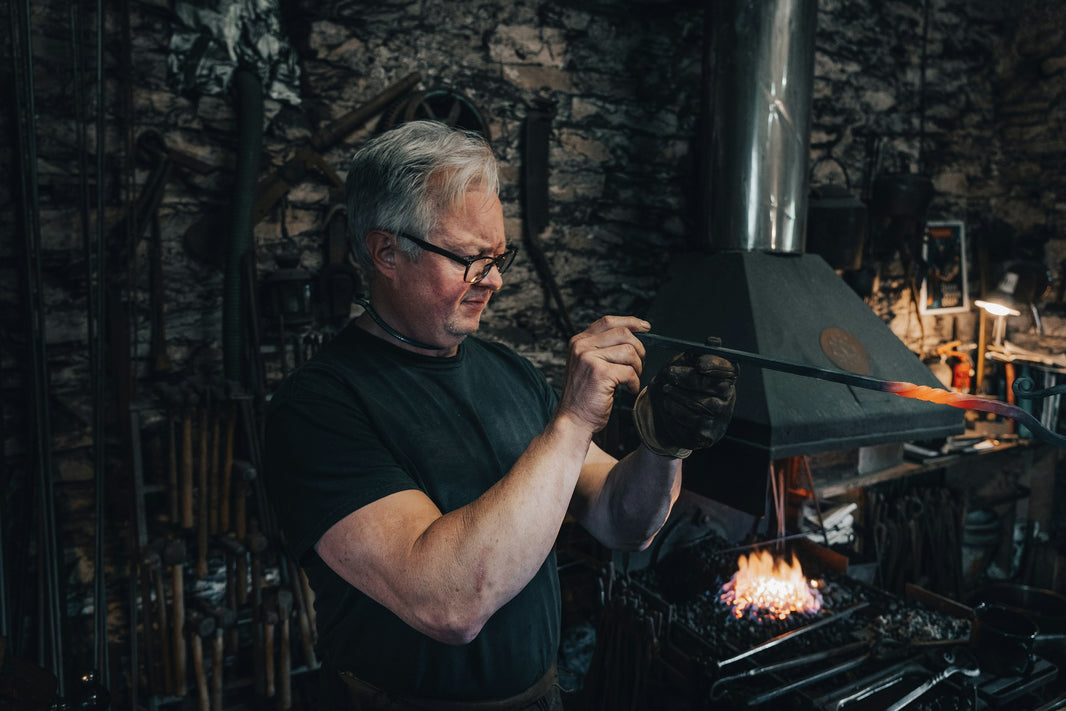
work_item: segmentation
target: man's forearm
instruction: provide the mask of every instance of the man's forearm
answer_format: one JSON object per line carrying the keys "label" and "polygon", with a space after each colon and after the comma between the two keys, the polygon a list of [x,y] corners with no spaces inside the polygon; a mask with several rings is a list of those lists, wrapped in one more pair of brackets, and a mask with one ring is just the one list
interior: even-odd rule
{"label": "man's forearm", "polygon": [[595,537],[609,548],[620,550],[641,550],[647,547],[665,522],[680,492],[681,480],[681,460],[662,457],[654,454],[644,447],[640,447],[618,462],[606,473],[601,490],[584,513],[579,512],[579,518]]}
{"label": "man's forearm", "polygon": [[536,439],[504,478],[469,505],[443,515],[417,492],[401,492],[363,507],[324,536],[318,553],[347,580],[425,634],[445,643],[465,643],[476,635],[486,620],[530,581],[548,556],[557,536],[591,437],[588,433],[558,420]]}

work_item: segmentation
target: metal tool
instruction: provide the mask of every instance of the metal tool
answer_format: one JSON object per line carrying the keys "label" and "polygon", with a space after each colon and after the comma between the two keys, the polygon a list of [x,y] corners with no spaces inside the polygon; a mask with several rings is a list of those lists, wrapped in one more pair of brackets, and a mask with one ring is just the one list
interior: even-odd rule
{"label": "metal tool", "polygon": [[854,604],[834,614],[825,617],[812,623],[777,636],[746,651],[724,660],[718,661],[717,665],[718,669],[778,645],[788,640],[793,639],[823,626],[846,618],[856,611],[868,606],[869,602],[863,601]]}
{"label": "metal tool", "polygon": [[196,610],[190,610],[184,626],[184,631],[188,636],[192,654],[194,674],[197,691],[197,711],[210,711],[210,694],[204,664],[204,641],[213,638],[215,633],[215,622],[213,618],[202,614]]}
{"label": "metal tool", "polygon": [[779,662],[752,668],[736,674],[724,676],[715,680],[710,689],[709,695],[712,700],[716,700],[724,696],[723,686],[734,681],[777,672],[861,650],[868,650],[871,646],[869,642],[861,641],[852,643],[836,648],[824,650],[795,657]]}
{"label": "metal tool", "polygon": [[184,568],[186,556],[186,549],[183,539],[171,539],[165,546],[162,553],[163,563],[170,567],[171,577],[172,611],[170,621],[172,628],[172,639],[174,647],[172,661],[174,666],[172,695],[182,697],[187,694],[186,677],[187,668],[186,664],[185,627]]}
{"label": "metal tool", "polygon": [[[1043,426],[1038,419],[1018,406],[1000,401],[902,381],[885,380],[873,377],[778,359],[757,354],[650,333],[634,333],[637,337],[649,345],[681,351],[688,350],[717,355],[734,362],[745,363],[773,370],[911,398],[968,410],[978,410],[1010,418],[1026,426],[1035,437],[1066,450],[1066,436],[1052,432]],[[1017,377],[1012,387],[1016,396],[1029,399],[1045,397],[1066,392],[1066,385],[1034,391],[1032,380]]]}
{"label": "metal tool", "polygon": [[837,700],[833,707],[835,711],[841,711],[849,704],[861,701],[892,687],[904,680],[908,674],[925,670],[920,664],[911,663],[905,665],[898,669],[882,672],[875,676],[871,681],[861,688]]}
{"label": "metal tool", "polygon": [[800,679],[793,681],[750,698],[747,703],[748,706],[755,706],[780,697],[811,684],[827,679],[860,666],[871,657],[873,651],[867,651],[862,654],[847,660],[836,665],[819,671]]}
{"label": "metal tool", "polygon": [[886,711],[899,711],[907,706],[941,682],[955,674],[960,673],[970,677],[975,677],[980,674],[980,670],[977,666],[967,667],[951,663],[947,668],[935,675],[890,706]]}

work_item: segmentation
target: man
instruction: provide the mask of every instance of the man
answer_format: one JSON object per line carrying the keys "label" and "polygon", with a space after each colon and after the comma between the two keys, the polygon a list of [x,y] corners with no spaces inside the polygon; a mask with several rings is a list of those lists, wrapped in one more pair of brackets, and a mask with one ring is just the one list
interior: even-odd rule
{"label": "man", "polygon": [[606,547],[636,550],[647,546],[665,521],[681,487],[681,459],[692,448],[710,446],[722,435],[732,411],[735,370],[726,360],[684,355],[658,375],[634,407],[644,445],[619,462],[591,442],[608,420],[616,387],[639,391],[644,348],[637,335],[651,326],[636,317],[606,316],[571,339],[564,387],[558,397],[535,367],[508,348],[473,337],[484,310],[516,255],[505,237],[496,160],[482,137],[434,122],[408,122],[369,141],[353,158],[346,183],[351,245],[369,279],[367,309],[276,391],[268,414],[266,483],[284,535],[315,590],[320,654],[348,685],[348,708],[562,708],[553,670],[559,641],[560,591],[552,546],[568,511]]}

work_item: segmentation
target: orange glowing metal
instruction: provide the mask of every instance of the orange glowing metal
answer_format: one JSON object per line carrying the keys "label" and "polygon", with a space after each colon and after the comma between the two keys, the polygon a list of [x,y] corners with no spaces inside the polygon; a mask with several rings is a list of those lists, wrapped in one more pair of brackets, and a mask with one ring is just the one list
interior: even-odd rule
{"label": "orange glowing metal", "polygon": [[[755,366],[881,392],[957,408],[987,412],[1010,418],[1023,425],[1038,439],[1062,448],[1066,449],[1066,435],[1051,431],[1029,412],[1014,404],[902,381],[885,380],[859,374],[786,361],[757,354],[650,333],[636,333],[637,337],[649,344],[677,350],[692,350],[721,356],[734,362],[749,363]],[[1030,378],[1016,378],[1012,386],[1013,395],[1029,399],[1066,393],[1066,386],[1060,385],[1036,391]]]}
{"label": "orange glowing metal", "polygon": [[739,558],[737,571],[729,582],[722,586],[720,599],[731,606],[735,617],[740,618],[748,614],[779,619],[784,619],[794,612],[811,613],[819,611],[822,605],[821,594],[806,578],[794,554],[790,563],[781,559],[775,559],[767,550]]}

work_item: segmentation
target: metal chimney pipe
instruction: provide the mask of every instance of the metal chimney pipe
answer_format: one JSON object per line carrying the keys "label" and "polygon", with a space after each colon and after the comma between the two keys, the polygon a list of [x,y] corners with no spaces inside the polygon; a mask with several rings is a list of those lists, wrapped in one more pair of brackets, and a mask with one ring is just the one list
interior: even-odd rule
{"label": "metal chimney pipe", "polygon": [[711,134],[704,144],[702,164],[705,190],[705,223],[710,247],[715,251],[761,251],[781,253],[803,253],[805,246],[810,132],[817,0],[711,0],[707,6],[707,35],[705,63],[709,85],[704,87],[704,121]]}

